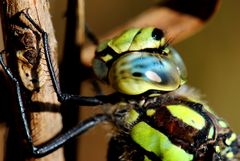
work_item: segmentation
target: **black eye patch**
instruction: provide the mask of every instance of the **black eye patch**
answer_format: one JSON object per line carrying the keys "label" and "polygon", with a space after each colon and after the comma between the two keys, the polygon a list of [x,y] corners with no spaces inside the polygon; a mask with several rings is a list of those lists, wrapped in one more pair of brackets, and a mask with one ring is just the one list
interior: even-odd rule
{"label": "black eye patch", "polygon": [[163,36],[164,38],[164,34],[162,30],[156,28],[152,31],[152,35],[153,39],[158,40],[160,40]]}

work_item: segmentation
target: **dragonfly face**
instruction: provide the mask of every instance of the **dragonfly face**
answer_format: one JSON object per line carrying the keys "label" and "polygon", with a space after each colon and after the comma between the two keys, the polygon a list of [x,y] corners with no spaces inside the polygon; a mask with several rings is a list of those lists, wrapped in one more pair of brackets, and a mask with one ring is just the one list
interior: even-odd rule
{"label": "dragonfly face", "polygon": [[120,35],[99,45],[96,52],[96,56],[93,62],[93,68],[97,76],[101,79],[106,81],[119,92],[130,95],[136,95],[141,94],[149,90],[168,91],[174,91],[186,82],[186,68],[179,54],[172,47],[168,46],[163,35],[163,31],[152,27],[148,27],[146,28],[135,28],[127,30]]}

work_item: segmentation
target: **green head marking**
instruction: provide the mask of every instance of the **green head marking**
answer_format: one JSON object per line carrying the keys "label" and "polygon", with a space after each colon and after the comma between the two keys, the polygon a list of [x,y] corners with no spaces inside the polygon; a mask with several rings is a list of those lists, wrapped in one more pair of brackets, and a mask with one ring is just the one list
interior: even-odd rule
{"label": "green head marking", "polygon": [[162,47],[165,45],[165,41],[164,34],[161,30],[151,27],[146,27],[148,28],[142,28],[138,33],[133,40],[133,41],[130,47],[128,49],[132,51],[145,49],[152,48],[150,49]]}
{"label": "green head marking", "polygon": [[148,125],[148,124],[144,122],[140,122],[134,126],[130,134],[133,140],[143,148],[148,151],[153,153],[157,156],[163,161],[178,161],[176,160],[185,161],[192,161],[193,159],[193,155],[188,153],[184,150],[177,146],[172,143],[167,136],[155,129]]}
{"label": "green head marking", "polygon": [[114,38],[108,42],[108,46],[110,46],[116,53],[121,54],[123,52],[127,51],[131,45],[133,40],[138,32],[139,32],[140,28],[134,28],[127,30],[120,35]]}
{"label": "green head marking", "polygon": [[136,51],[149,48],[158,48],[165,45],[165,40],[163,32],[161,30],[151,27],[147,27],[145,28],[134,28],[127,30],[120,35],[114,38],[108,42],[108,46],[112,48],[116,53],[120,54],[127,51]]}

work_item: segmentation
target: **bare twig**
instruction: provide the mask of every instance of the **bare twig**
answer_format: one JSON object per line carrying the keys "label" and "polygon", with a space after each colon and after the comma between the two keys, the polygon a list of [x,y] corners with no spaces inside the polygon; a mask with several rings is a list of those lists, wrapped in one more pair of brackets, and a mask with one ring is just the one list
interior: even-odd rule
{"label": "bare twig", "polygon": [[77,23],[78,21],[76,28],[77,31],[75,32],[77,33],[76,36],[76,43],[81,46],[81,44],[83,44],[85,40],[85,4],[84,0],[76,0],[78,1],[77,5],[77,9],[76,7],[77,11],[76,10],[77,14],[77,18],[78,16]]}
{"label": "bare twig", "polygon": [[[66,29],[64,47],[64,51],[62,61],[60,65],[60,69],[61,73],[60,72],[61,89],[68,93],[73,93],[78,95],[80,92],[80,87],[81,81],[88,77],[90,72],[86,69],[80,63],[80,56],[79,54],[81,50],[81,46],[83,45],[85,38],[85,7],[84,0],[69,0],[68,3],[66,17],[67,15]],[[77,107],[73,108],[74,105],[66,107],[65,108],[63,104],[62,112],[63,118],[64,129],[68,129],[76,125],[79,121],[79,108]],[[76,156],[77,152],[77,145],[75,140],[65,145],[65,154],[66,160],[77,160]]]}

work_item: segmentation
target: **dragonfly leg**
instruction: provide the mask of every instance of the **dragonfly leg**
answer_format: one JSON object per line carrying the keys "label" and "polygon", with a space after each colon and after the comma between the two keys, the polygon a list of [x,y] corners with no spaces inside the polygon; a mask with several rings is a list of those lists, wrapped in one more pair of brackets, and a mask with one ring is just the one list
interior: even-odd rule
{"label": "dragonfly leg", "polygon": [[17,96],[18,104],[18,108],[20,115],[21,126],[23,127],[25,137],[27,141],[28,147],[30,148],[30,152],[32,156],[37,157],[41,157],[46,155],[57,149],[70,140],[83,133],[89,129],[102,122],[111,120],[111,116],[107,114],[99,114],[85,120],[81,122],[76,126],[67,131],[67,132],[59,134],[58,136],[47,142],[37,146],[33,145],[31,133],[27,119],[27,115],[25,109],[22,98],[20,85],[18,80],[14,76],[10,70],[5,64],[2,56],[5,51],[4,51],[0,53],[0,64],[2,65],[3,69],[9,77],[13,82],[15,86]]}
{"label": "dragonfly leg", "polygon": [[57,95],[59,102],[63,103],[72,102],[73,102],[79,105],[85,105],[90,106],[99,105],[108,102],[108,100],[110,101],[111,99],[108,99],[108,96],[103,96],[97,97],[99,96],[91,97],[87,97],[76,95],[69,94],[65,93],[62,93],[58,82],[56,77],[52,61],[51,59],[50,50],[48,38],[48,34],[37,24],[34,21],[29,15],[27,12],[22,11],[22,13],[35,28],[41,33],[42,37],[43,45],[44,49],[44,53],[45,55],[48,68],[53,85],[55,91]]}

